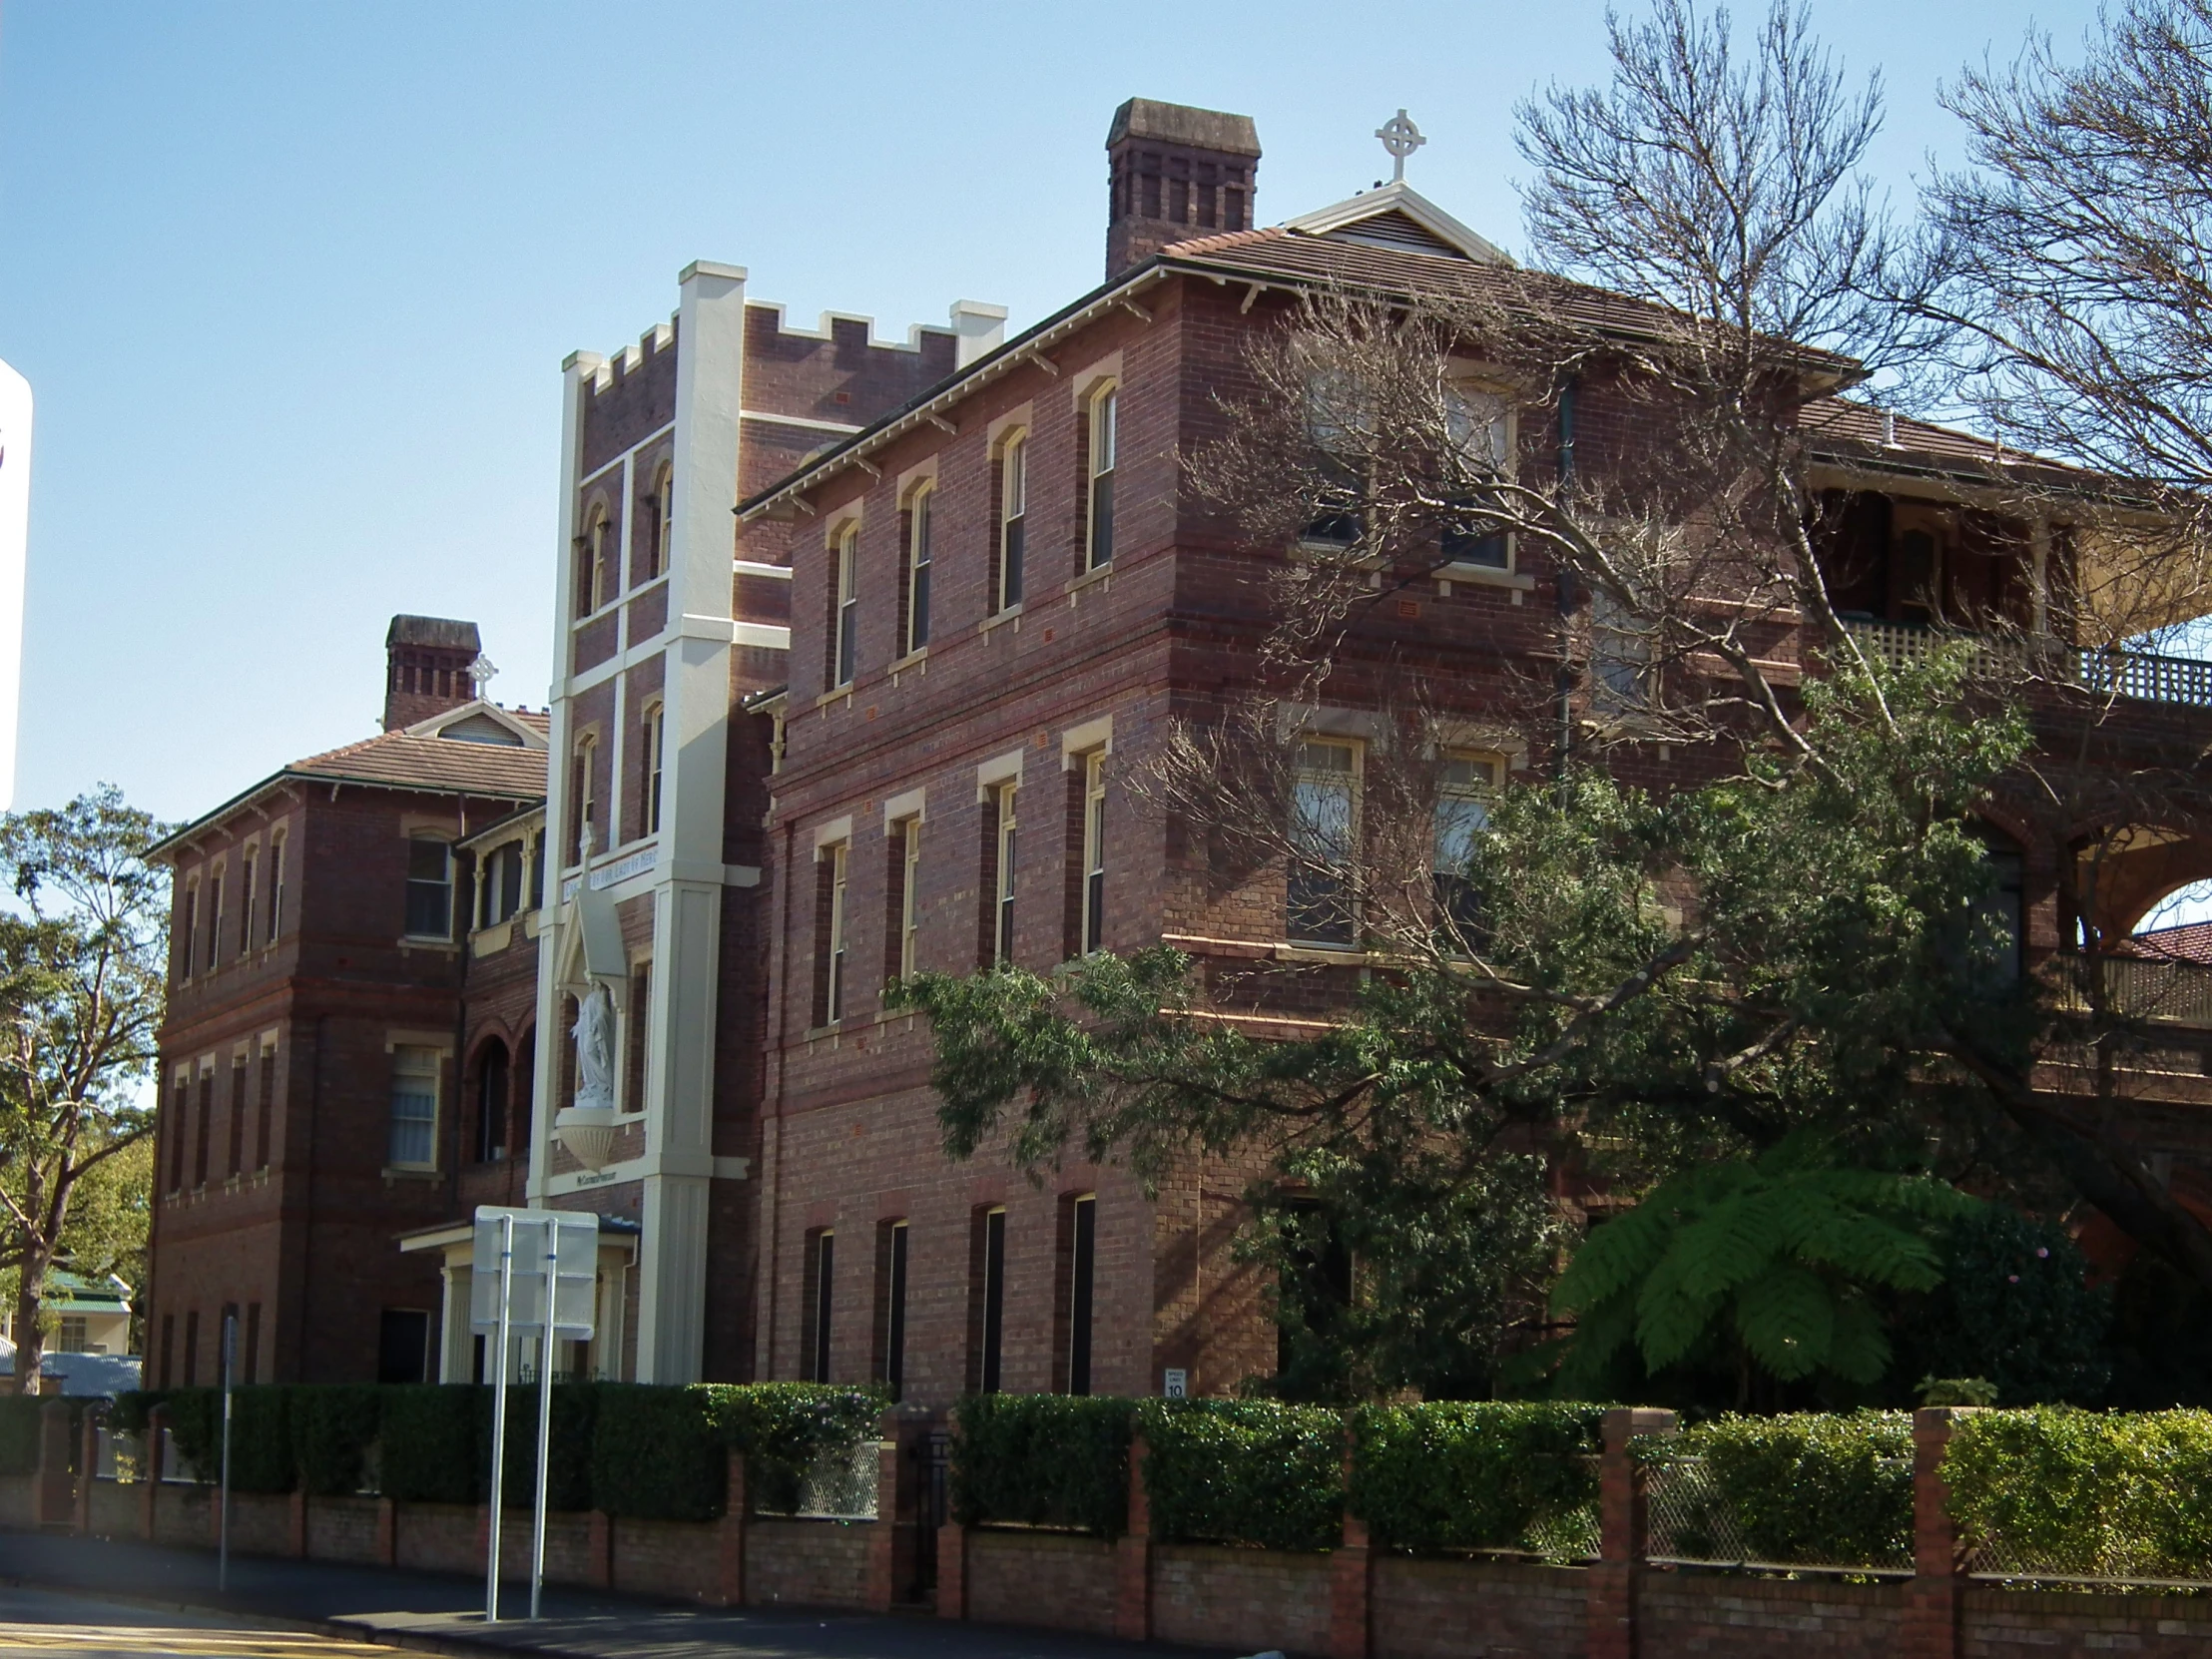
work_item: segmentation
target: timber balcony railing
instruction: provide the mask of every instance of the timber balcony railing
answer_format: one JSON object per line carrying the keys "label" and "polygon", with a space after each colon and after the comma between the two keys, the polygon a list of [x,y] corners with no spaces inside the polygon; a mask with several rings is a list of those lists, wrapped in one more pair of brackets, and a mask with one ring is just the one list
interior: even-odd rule
{"label": "timber balcony railing", "polygon": [[1962,639],[1974,646],[1975,669],[2002,675],[2033,670],[2096,695],[2212,709],[2212,661],[2070,646],[2048,637],[2016,638],[1981,637],[1908,623],[1852,620],[1843,625],[1862,650],[1897,666],[1922,660],[1938,644]]}
{"label": "timber balcony railing", "polygon": [[2101,976],[2105,1006],[2116,1015],[2148,1024],[2196,1031],[2212,1029],[2212,966],[2157,956],[2074,957],[2060,987],[2059,1006],[2077,1013],[2089,1009],[2092,966]]}

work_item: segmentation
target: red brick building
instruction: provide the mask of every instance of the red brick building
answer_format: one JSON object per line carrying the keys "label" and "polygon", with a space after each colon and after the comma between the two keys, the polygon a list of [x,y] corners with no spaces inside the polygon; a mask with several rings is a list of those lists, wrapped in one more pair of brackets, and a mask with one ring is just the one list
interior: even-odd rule
{"label": "red brick building", "polygon": [[469,670],[481,654],[474,625],[403,616],[390,625],[383,733],[283,768],[173,834],[154,853],[176,873],[169,1012],[162,1034],[147,1371],[152,1385],[214,1381],[224,1314],[237,1315],[240,1375],[260,1382],[421,1378],[441,1292],[435,1272],[392,1249],[400,1229],[451,1213],[463,963],[458,921],[473,896],[458,845],[475,830],[543,799],[546,718],[478,701]]}
{"label": "red brick building", "polygon": [[[903,971],[1015,961],[1041,970],[1087,949],[1171,941],[1211,963],[1343,964],[1348,942],[1301,922],[1280,868],[1220,872],[1181,827],[1135,811],[1126,784],[1176,722],[1259,688],[1266,578],[1287,550],[1253,547],[1191,492],[1181,464],[1246,377],[1245,344],[1315,286],[1466,292],[1500,269],[1500,251],[1401,183],[1256,229],[1257,136],[1246,118],[1131,100],[1110,129],[1106,281],[1009,340],[995,307],[955,303],[950,324],[884,343],[860,317],[796,330],[729,266],[686,270],[676,318],[611,359],[578,352],[566,362],[555,654],[543,818],[522,793],[453,827],[473,878],[450,948],[461,991],[409,955],[407,997],[445,997],[452,1161],[417,1188],[371,1164],[298,1195],[301,1226],[341,1216],[376,1292],[327,1314],[367,1332],[366,1308],[438,1312],[437,1375],[479,1374],[467,1327],[466,1217],[479,1201],[590,1208],[602,1219],[601,1337],[561,1368],[644,1381],[805,1377],[883,1380],[928,1406],[973,1388],[1222,1391],[1275,1364],[1263,1286],[1232,1258],[1246,1170],[1194,1160],[1149,1200],[1121,1169],[1069,1166],[1033,1185],[988,1155],[954,1166],[940,1155],[925,1031],[882,1008],[880,986]],[[1594,708],[1585,606],[1540,556],[1499,537],[1416,575],[1338,655],[1326,704],[1279,711],[1347,791],[1410,661],[1473,777],[1539,773]],[[2049,584],[2066,579],[2067,526],[2047,517],[1989,534],[1992,460],[1980,439],[1830,403],[1808,486],[1853,500],[1841,602],[1875,645],[1912,622],[1932,583],[2047,634]],[[1650,411],[1593,370],[1566,403],[1498,407],[1498,440],[1528,470],[1624,465]],[[2116,767],[2198,753],[2212,733],[2212,675],[2118,667],[2129,712],[2107,734]],[[195,1180],[161,1207],[155,1322],[241,1300]],[[2163,892],[2212,873],[2212,843],[2185,827],[2149,827],[2125,878],[2104,883],[2099,920],[2126,932]],[[182,984],[168,1068],[191,1083],[274,1020]],[[179,846],[181,940],[198,927],[193,872],[235,856],[249,797],[200,824]],[[2029,954],[2059,947],[2055,868],[2023,857],[2017,896]],[[604,1095],[585,1087],[569,1032],[591,998],[614,1029]],[[398,1014],[360,1017],[352,1059],[362,1113],[390,1087],[362,1057]],[[223,1090],[194,1083],[164,1129],[188,1148]],[[2153,1132],[2201,1152],[2188,1086]],[[1588,313],[1632,333],[1635,306],[1582,289]],[[1662,781],[1680,768],[1650,745],[1629,759]],[[1775,674],[1795,676],[1796,641],[1774,641]],[[355,1334],[347,1363],[366,1376],[374,1339]]]}

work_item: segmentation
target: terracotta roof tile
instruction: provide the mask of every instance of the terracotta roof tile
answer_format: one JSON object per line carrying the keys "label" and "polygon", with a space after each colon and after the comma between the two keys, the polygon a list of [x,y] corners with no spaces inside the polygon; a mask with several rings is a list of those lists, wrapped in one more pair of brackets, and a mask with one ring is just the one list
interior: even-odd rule
{"label": "terracotta roof tile", "polygon": [[541,750],[388,732],[293,763],[283,771],[290,775],[524,799],[544,796],[547,786],[547,754]]}

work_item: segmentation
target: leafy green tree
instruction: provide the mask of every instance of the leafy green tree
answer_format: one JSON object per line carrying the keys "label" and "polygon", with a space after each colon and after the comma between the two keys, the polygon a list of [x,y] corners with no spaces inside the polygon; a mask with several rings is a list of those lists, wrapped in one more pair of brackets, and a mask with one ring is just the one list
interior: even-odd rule
{"label": "leafy green tree", "polygon": [[0,867],[16,905],[0,914],[0,1267],[16,1273],[17,1388],[37,1376],[45,1344],[39,1302],[48,1269],[70,1248],[80,1198],[93,1198],[74,1237],[93,1253],[128,1252],[132,1194],[108,1186],[107,1166],[119,1175],[153,1131],[148,1089],[165,989],[166,882],[143,856],[162,830],[156,822],[105,785],[58,809],[0,817]]}
{"label": "leafy green tree", "polygon": [[1937,1238],[1941,1283],[1905,1300],[1896,1323],[1902,1377],[1982,1378],[1995,1387],[1995,1403],[2007,1406],[2059,1403],[2101,1403],[2112,1372],[2107,1346],[2112,1310],[2111,1291],[2089,1284],[2089,1263],[2064,1229],[2003,1204],[1976,1205],[1948,1222]]}

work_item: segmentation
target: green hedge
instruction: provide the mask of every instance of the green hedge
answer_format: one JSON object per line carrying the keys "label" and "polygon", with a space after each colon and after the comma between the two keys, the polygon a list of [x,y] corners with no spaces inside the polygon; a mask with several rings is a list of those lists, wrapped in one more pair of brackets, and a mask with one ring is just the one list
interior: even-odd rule
{"label": "green hedge", "polygon": [[1077,1529],[1104,1538],[1118,1538],[1127,1528],[1128,1458],[1137,1402],[1120,1398],[996,1393],[966,1397],[956,1406],[951,1491],[952,1513],[963,1525],[994,1521]]}
{"label": "green hedge", "polygon": [[0,1476],[25,1476],[35,1473],[38,1464],[40,1411],[43,1402],[38,1395],[0,1394]]}
{"label": "green hedge", "polygon": [[717,1411],[717,1389],[707,1386],[673,1388],[631,1383],[601,1383],[591,1464],[595,1505],[615,1514],[666,1520],[708,1520],[722,1514],[726,1502],[727,1441]]}
{"label": "green hedge", "polygon": [[1522,1549],[1572,1559],[1594,1553],[1602,1406],[1573,1403],[1472,1402],[1366,1407],[1352,1415],[1355,1456],[1347,1506],[1367,1523],[1377,1544],[1417,1549]]}
{"label": "green hedge", "polygon": [[1150,1399],[1139,1408],[1140,1425],[1147,1441],[1144,1474],[1152,1535],[1162,1540],[1235,1543],[1290,1550],[1326,1550],[1342,1541],[1344,1433],[1340,1414],[1329,1409],[1259,1400]]}
{"label": "green hedge", "polygon": [[2002,1570],[2121,1577],[2212,1578],[2212,1410],[2170,1410],[2151,1413],[2097,1413],[2064,1407],[1970,1413],[1955,1423],[1945,1462],[1949,1510],[1966,1537],[1986,1547]]}
{"label": "green hedge", "polygon": [[[548,1508],[578,1511],[593,1508],[594,1435],[599,1392],[606,1384],[555,1382],[552,1387],[552,1427],[548,1447]],[[508,1505],[534,1505],[536,1494],[538,1389],[533,1385],[508,1387],[503,1492]],[[477,1387],[478,1400],[478,1493],[490,1491],[492,1431],[496,1407],[496,1388]]]}
{"label": "green hedge", "polygon": [[1732,1522],[1745,1558],[1765,1562],[1876,1566],[1910,1564],[1914,1551],[1914,1490],[1912,1417],[1904,1412],[1859,1411],[1846,1414],[1800,1414],[1769,1417],[1727,1416],[1692,1426],[1677,1435],[1639,1440],[1637,1452],[1648,1463],[1666,1464],[1691,1456],[1702,1460],[1705,1475],[1678,1509],[1675,1554],[1730,1557],[1737,1552],[1725,1538],[1725,1523]]}
{"label": "green hedge", "polygon": [[[380,1432],[381,1388],[367,1383],[290,1387],[289,1413],[291,1450],[303,1489],[314,1495],[346,1495],[373,1484],[368,1459]],[[238,1431],[234,1423],[234,1476],[236,1480]]]}
{"label": "green hedge", "polygon": [[483,1437],[478,1425],[479,1396],[490,1391],[465,1385],[427,1383],[384,1386],[380,1419],[380,1490],[399,1501],[471,1504],[481,1501],[487,1481],[478,1466]]}

